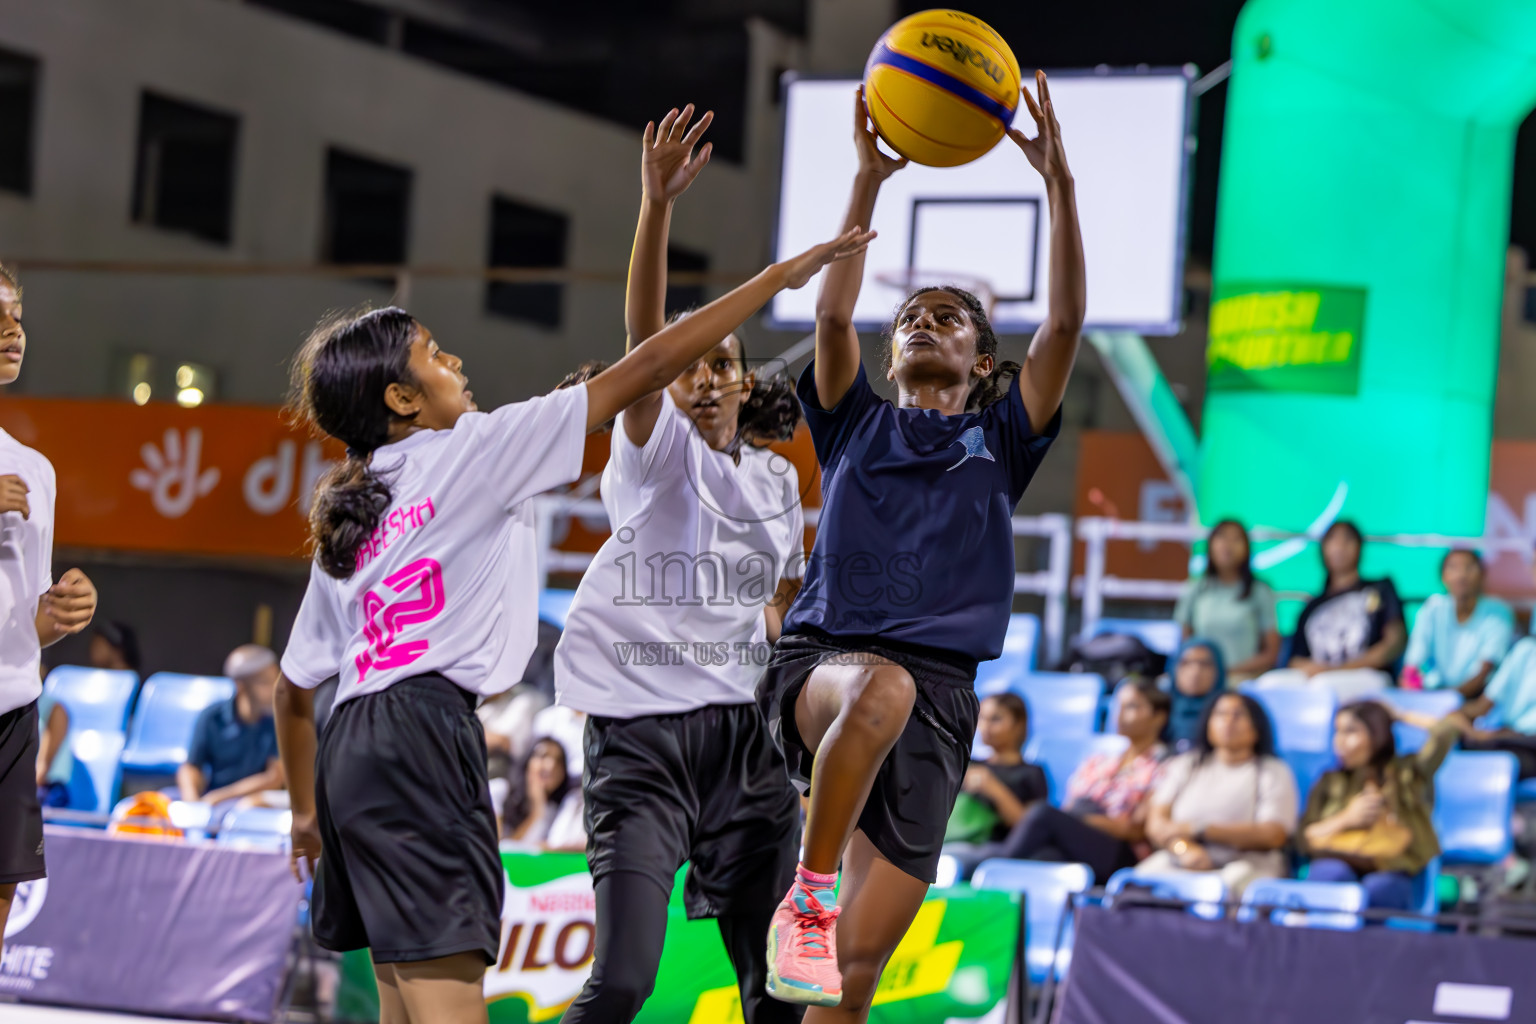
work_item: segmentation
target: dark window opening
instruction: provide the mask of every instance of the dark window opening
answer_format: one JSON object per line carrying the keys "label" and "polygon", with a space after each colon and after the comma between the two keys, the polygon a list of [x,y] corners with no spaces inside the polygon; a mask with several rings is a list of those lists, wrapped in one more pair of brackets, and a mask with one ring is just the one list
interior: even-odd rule
{"label": "dark window opening", "polygon": [[389,12],[376,6],[351,0],[244,0],[249,5],[269,9],[358,38],[379,43],[385,43],[389,37]]}
{"label": "dark window opening", "polygon": [[[496,195],[492,200],[490,241],[488,266],[492,268],[557,268],[565,266],[569,218],[561,213],[528,205]],[[489,281],[486,292],[486,308],[491,312],[557,329],[562,320],[563,284],[552,282],[513,282]]]}
{"label": "dark window opening", "polygon": [[33,142],[36,99],[40,65],[35,58],[0,49],[0,189],[26,195],[31,195],[33,171]]}
{"label": "dark window opening", "polygon": [[402,265],[407,262],[408,226],[412,173],[409,169],[333,149],[327,152],[322,260],[331,264]]}
{"label": "dark window opening", "polygon": [[708,254],[669,245],[667,252],[667,266],[669,274],[669,282],[666,293],[665,305],[668,315],[704,305],[705,299],[705,289],[703,284],[698,282],[671,283],[672,275],[679,273],[703,273],[709,270],[709,258]]}
{"label": "dark window opening", "polygon": [[232,234],[236,152],[240,121],[237,116],[146,92],[141,97],[137,152],[131,216],[134,222],[187,233],[212,242],[228,244]]}

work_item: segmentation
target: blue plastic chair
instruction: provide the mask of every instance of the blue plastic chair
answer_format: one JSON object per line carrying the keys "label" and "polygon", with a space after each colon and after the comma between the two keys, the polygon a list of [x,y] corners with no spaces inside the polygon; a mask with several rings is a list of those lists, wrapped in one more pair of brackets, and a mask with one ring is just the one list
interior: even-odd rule
{"label": "blue plastic chair", "polygon": [[1128,888],[1147,889],[1155,899],[1182,901],[1187,904],[1190,914],[1215,921],[1225,914],[1221,904],[1226,898],[1225,884],[1218,873],[1203,872],[1160,874],[1143,873],[1134,868],[1124,868],[1112,875],[1106,886],[1106,905],[1113,906],[1117,898]]}
{"label": "blue plastic chair", "polygon": [[539,596],[539,618],[563,630],[575,594],[573,590],[553,589],[542,589]]}
{"label": "blue plastic chair", "polygon": [[1442,850],[1441,857],[1446,864],[1489,865],[1503,861],[1513,850],[1512,820],[1518,763],[1514,755],[1506,752],[1455,752],[1448,756],[1435,778],[1436,797],[1433,820]]}
{"label": "blue plastic chair", "polygon": [[1239,920],[1252,921],[1258,914],[1258,908],[1273,908],[1269,914],[1271,922],[1291,927],[1312,927],[1339,930],[1356,930],[1362,927],[1360,912],[1367,906],[1364,887],[1355,883],[1336,883],[1264,878],[1253,882],[1244,892],[1238,914]]}
{"label": "blue plastic chair", "polygon": [[231,811],[225,818],[214,841],[219,845],[248,849],[284,851],[288,849],[291,838],[292,814],[289,810],[256,806]]}
{"label": "blue plastic chair", "polygon": [[121,762],[124,770],[146,774],[173,774],[186,759],[197,717],[206,707],[233,696],[235,687],[231,679],[157,672],[145,681]]}
{"label": "blue plastic chair", "polygon": [[1097,636],[1112,633],[1130,635],[1139,638],[1148,648],[1171,658],[1177,653],[1183,642],[1182,626],[1178,622],[1167,620],[1105,618],[1098,621],[1092,635]]}
{"label": "blue plastic chair", "polygon": [[[1071,959],[1072,923],[1069,911],[1072,896],[1087,891],[1094,881],[1091,869],[1083,864],[1034,862],[999,858],[986,860],[974,871],[973,888],[1025,893],[1025,959],[1031,984],[1042,984],[1053,970],[1058,980],[1066,974]],[[1062,943],[1057,947],[1058,933]]]}
{"label": "blue plastic chair", "polygon": [[1071,735],[1084,736],[1094,733],[1099,709],[1099,700],[1106,687],[1102,676],[1085,673],[1035,673],[1022,678],[1010,689],[1023,697],[1029,709],[1031,733],[1035,735]]}
{"label": "blue plastic chair", "polygon": [[1117,734],[1059,735],[1042,732],[1029,741],[1024,752],[1025,759],[1042,767],[1045,771],[1049,786],[1049,798],[1052,805],[1060,806],[1071,776],[1089,756],[1102,753],[1118,756],[1124,753],[1130,742],[1126,738]]}
{"label": "blue plastic chair", "polygon": [[70,732],[70,743],[75,762],[68,785],[70,801],[69,810],[103,813],[113,805],[119,782],[120,760],[125,744],[125,735],[121,729],[108,730],[87,729]]}
{"label": "blue plastic chair", "polygon": [[1536,801],[1536,777],[1518,781],[1516,788],[1516,798],[1517,802],[1527,802]]}
{"label": "blue plastic chair", "polygon": [[[1453,689],[1424,691],[1389,689],[1375,696],[1374,699],[1399,710],[1428,715],[1438,719],[1446,716],[1457,710],[1463,703],[1459,693]],[[1393,722],[1393,731],[1398,753],[1405,754],[1418,751],[1427,739],[1427,732],[1423,729],[1400,722]]]}
{"label": "blue plastic chair", "polygon": [[1010,616],[1001,656],[991,661],[983,662],[978,666],[977,681],[977,691],[982,693],[985,687],[1000,685],[1006,689],[1008,683],[1035,670],[1040,624],[1037,616],[1027,613],[1017,613]]}
{"label": "blue plastic chair", "polygon": [[1336,757],[1332,752],[1280,750],[1279,755],[1291,769],[1296,779],[1298,796],[1301,807],[1305,808],[1311,790],[1322,775],[1336,765]]}
{"label": "blue plastic chair", "polygon": [[122,733],[127,725],[129,708],[139,677],[132,671],[101,670],[74,666],[62,666],[51,670],[44,684],[44,693],[65,707],[69,714],[71,731],[95,730]]}
{"label": "blue plastic chair", "polygon": [[1257,688],[1245,683],[1240,689],[1258,700],[1268,713],[1275,730],[1276,745],[1282,751],[1331,751],[1334,732],[1334,717],[1337,710],[1337,697],[1331,690],[1323,687],[1292,687],[1286,686]]}

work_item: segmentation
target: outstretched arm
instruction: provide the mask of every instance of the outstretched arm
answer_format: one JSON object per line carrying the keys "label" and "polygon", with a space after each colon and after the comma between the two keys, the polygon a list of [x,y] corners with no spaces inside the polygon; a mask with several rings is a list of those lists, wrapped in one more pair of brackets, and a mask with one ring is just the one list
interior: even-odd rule
{"label": "outstretched arm", "polygon": [[[625,306],[626,352],[661,330],[665,323],[665,298],[667,279],[667,247],[672,204],[686,190],[709,159],[713,145],[707,143],[694,154],[694,147],[713,119],[713,112],[706,112],[691,129],[687,127],[695,109],[691,103],[681,110],[671,110],[658,125],[649,122],[643,136],[642,175],[642,205],[629,267]],[[625,411],[624,429],[631,442],[641,447],[648,441],[661,408],[662,398],[659,389],[639,399]]]}
{"label": "outstretched arm", "polygon": [[1018,128],[1010,129],[1009,134],[1045,180],[1051,225],[1049,245],[1049,287],[1047,317],[1033,337],[1019,380],[1020,391],[1033,428],[1037,433],[1046,427],[1061,404],[1075,359],[1086,308],[1086,273],[1075,195],[1075,184],[1068,167],[1045,74],[1037,70],[1038,104],[1026,89],[1021,93],[1039,129],[1032,141]]}
{"label": "outstretched arm", "polygon": [[[838,403],[854,381],[860,364],[859,341],[852,321],[864,270],[864,257],[860,254],[831,266],[823,280],[816,307],[815,383],[821,406],[829,410]],[[843,231],[869,227],[880,184],[908,162],[887,157],[877,148],[875,132],[870,128],[864,93],[860,85],[855,98],[854,136],[859,164],[842,227]]]}
{"label": "outstretched arm", "polygon": [[826,264],[860,255],[875,234],[854,228],[787,261],[770,266],[744,284],[682,320],[668,326],[649,339],[635,346],[623,359],[587,382],[588,430],[594,430],[650,392],[661,389],[734,330],[781,289],[801,287]]}

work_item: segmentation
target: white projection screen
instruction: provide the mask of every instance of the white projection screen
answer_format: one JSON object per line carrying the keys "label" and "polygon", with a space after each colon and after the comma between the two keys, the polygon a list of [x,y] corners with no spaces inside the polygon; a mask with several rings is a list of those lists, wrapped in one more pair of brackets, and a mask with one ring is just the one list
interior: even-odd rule
{"label": "white projection screen", "polygon": [[[1047,72],[1076,186],[1088,273],[1087,329],[1120,329],[1155,335],[1177,333],[1180,325],[1189,165],[1194,146],[1191,123],[1191,69]],[[861,330],[884,326],[912,277],[923,285],[983,280],[996,299],[992,320],[999,333],[1030,333],[1044,318],[1047,292],[1049,219],[1043,181],[1014,144],[1006,138],[987,155],[963,167],[935,168],[910,164],[884,183],[871,224],[880,234],[870,247],[855,318]],[[774,258],[783,259],[833,236],[842,219],[857,163],[852,139],[854,80],[787,76],[784,85],[785,122]],[[801,289],[779,293],[767,311],[773,327],[811,330],[820,276]],[[1022,103],[1014,123],[1033,136],[1034,124]]]}

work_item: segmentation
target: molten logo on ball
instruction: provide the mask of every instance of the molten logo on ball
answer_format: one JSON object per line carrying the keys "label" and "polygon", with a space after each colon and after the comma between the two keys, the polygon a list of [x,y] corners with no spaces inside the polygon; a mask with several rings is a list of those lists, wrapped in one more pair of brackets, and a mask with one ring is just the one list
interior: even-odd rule
{"label": "molten logo on ball", "polygon": [[958,62],[976,67],[997,83],[1002,84],[1006,71],[995,64],[982,53],[961,42],[946,36],[931,35],[925,32],[922,36],[921,43],[922,47],[936,49],[940,52],[949,54]]}

